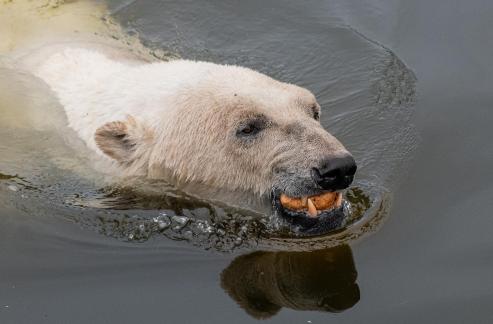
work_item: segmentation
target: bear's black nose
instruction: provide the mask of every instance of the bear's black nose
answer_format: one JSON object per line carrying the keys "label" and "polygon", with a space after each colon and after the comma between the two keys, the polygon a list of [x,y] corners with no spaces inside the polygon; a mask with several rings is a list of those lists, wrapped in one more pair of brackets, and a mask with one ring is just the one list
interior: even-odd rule
{"label": "bear's black nose", "polygon": [[312,174],[313,180],[323,189],[333,191],[347,188],[352,183],[357,167],[354,158],[349,155],[345,155],[347,156],[323,159],[319,168],[312,168]]}

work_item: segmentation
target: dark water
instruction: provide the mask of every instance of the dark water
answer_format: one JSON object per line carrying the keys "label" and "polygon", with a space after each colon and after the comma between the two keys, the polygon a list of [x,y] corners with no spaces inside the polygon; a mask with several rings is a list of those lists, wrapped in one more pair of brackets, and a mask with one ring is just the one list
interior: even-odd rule
{"label": "dark water", "polygon": [[[235,235],[246,214],[233,212],[222,227],[224,234],[216,232],[218,223],[201,223],[213,214],[229,213],[227,208],[168,192],[165,204],[135,202],[123,212],[100,206],[116,196],[100,194],[93,182],[79,175],[87,173],[82,157],[76,157],[50,132],[53,127],[45,124],[34,139],[32,130],[20,131],[2,123],[0,146],[0,323],[139,323],[143,322],[212,323],[250,323],[261,317],[271,322],[304,323],[338,322],[359,323],[489,323],[493,321],[493,263],[491,166],[493,161],[491,138],[493,69],[489,61],[493,54],[491,23],[493,5],[486,1],[454,2],[426,1],[269,1],[111,1],[112,16],[130,33],[138,33],[147,46],[187,58],[249,66],[280,79],[306,86],[316,94],[323,108],[322,123],[352,151],[361,167],[352,192],[365,210],[361,220],[335,240],[332,235],[310,240],[271,238],[251,240],[259,232],[252,222],[246,223],[247,234]],[[157,209],[187,217],[161,232]],[[7,98],[10,77],[4,72],[0,81],[1,98]],[[211,225],[216,236],[205,238],[193,229]],[[33,95],[43,106],[57,106],[43,95]],[[132,194],[117,192],[116,197],[131,202]],[[88,206],[88,200],[99,203],[98,208]]]}

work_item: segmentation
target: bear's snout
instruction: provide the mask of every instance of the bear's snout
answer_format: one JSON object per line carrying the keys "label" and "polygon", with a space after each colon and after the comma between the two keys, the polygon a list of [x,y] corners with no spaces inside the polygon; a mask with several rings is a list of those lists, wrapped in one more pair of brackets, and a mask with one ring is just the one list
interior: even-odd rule
{"label": "bear's snout", "polygon": [[323,158],[318,167],[314,167],[311,171],[312,178],[315,183],[323,189],[326,190],[333,191],[345,189],[352,183],[357,167],[354,159],[350,154],[340,157]]}

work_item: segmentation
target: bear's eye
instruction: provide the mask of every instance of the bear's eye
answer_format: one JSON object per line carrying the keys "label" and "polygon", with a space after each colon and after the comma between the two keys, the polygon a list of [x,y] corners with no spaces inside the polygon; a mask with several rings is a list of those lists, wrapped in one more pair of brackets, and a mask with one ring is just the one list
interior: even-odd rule
{"label": "bear's eye", "polygon": [[273,124],[267,117],[262,114],[259,114],[254,116],[249,116],[239,123],[236,129],[235,133],[236,137],[241,139],[248,140],[256,138],[259,133],[260,133]]}
{"label": "bear's eye", "polygon": [[250,134],[254,131],[254,127],[250,125],[247,126],[241,129],[241,132],[244,134]]}
{"label": "bear's eye", "polygon": [[236,130],[236,136],[240,138],[247,139],[253,138],[259,133],[269,126],[271,124],[265,116],[258,116],[255,118],[251,118],[246,120],[241,123]]}
{"label": "bear's eye", "polygon": [[241,125],[237,130],[237,136],[241,137],[252,136],[256,134],[260,131],[260,127],[259,127],[253,123],[247,123],[249,124]]}

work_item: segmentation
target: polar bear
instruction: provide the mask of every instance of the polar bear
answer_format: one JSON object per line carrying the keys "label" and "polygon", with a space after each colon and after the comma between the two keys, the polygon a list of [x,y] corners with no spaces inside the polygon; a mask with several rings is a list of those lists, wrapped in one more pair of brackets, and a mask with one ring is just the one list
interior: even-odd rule
{"label": "polar bear", "polygon": [[356,170],[354,158],[337,139],[324,129],[320,123],[321,108],[313,94],[305,88],[276,80],[266,75],[243,67],[185,60],[161,61],[150,61],[142,59],[123,49],[89,42],[83,43],[71,42],[48,42],[23,56],[22,65],[49,86],[64,108],[69,125],[97,157],[107,162],[104,172],[126,176],[138,176],[156,179],[165,179],[174,183],[198,183],[234,191],[248,191],[260,196],[271,195],[274,205],[285,215],[310,221],[330,214],[341,206],[341,190],[347,188],[352,181]]}

